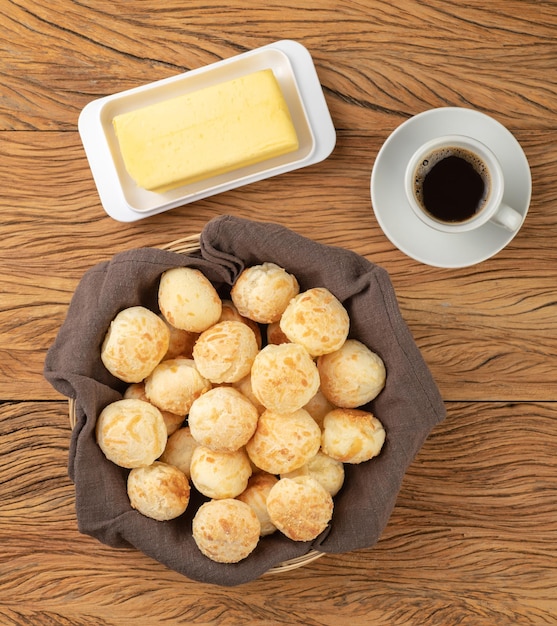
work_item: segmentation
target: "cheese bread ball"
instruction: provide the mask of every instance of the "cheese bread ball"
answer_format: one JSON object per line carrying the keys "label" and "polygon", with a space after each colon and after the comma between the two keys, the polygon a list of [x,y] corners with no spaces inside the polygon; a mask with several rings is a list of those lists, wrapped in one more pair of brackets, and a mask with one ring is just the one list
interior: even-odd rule
{"label": "cheese bread ball", "polygon": [[232,387],[216,387],[204,394],[194,401],[190,409],[188,422],[192,435],[199,443],[212,449],[231,452],[240,449],[249,441],[255,431],[260,413],[251,402],[236,389]]}
{"label": "cheese bread ball", "polygon": [[231,298],[241,315],[257,322],[266,324],[278,321],[291,299],[299,293],[299,285],[296,278],[281,267],[271,262],[267,262],[244,269],[236,281],[231,291]]}
{"label": "cheese bread ball", "polygon": [[261,526],[260,535],[265,536],[271,534],[276,531],[276,528],[270,519],[267,508],[266,501],[271,488],[278,482],[278,477],[265,472],[258,472],[250,477],[247,488],[236,498],[251,506],[258,518]]}
{"label": "cheese bread ball", "polygon": [[383,390],[386,380],[386,371],[385,366],[381,358],[362,343],[356,340],[350,339],[336,352],[318,357],[318,366],[321,382],[321,390],[328,400],[337,407],[352,408],[360,407],[374,399]]}
{"label": "cheese bread ball", "polygon": [[265,409],[265,408],[258,399],[253,392],[251,381],[251,373],[238,381],[233,383],[232,382],[232,386],[240,391],[256,408],[260,415]]}
{"label": "cheese bread ball", "polygon": [[267,343],[272,344],[279,344],[291,342],[288,338],[280,328],[280,321],[272,323],[268,325],[266,329]]}
{"label": "cheese bread ball", "polygon": [[241,315],[234,304],[231,300],[222,300],[222,312],[219,321],[238,321],[246,324],[253,331],[257,341],[258,349],[260,349],[262,345],[262,340],[261,329],[258,323]]}
{"label": "cheese bread ball", "polygon": [[165,323],[153,312],[141,306],[135,306],[123,310],[118,313],[111,323],[101,346],[101,360],[109,372],[121,380],[130,383],[139,382],[148,376],[165,355],[169,344],[169,331]]}
{"label": "cheese bread ball", "polygon": [[259,350],[256,338],[252,330],[242,322],[234,321],[224,321],[214,325],[200,335],[193,349],[193,358],[200,373],[211,382],[218,383],[232,383],[238,381],[249,374],[254,360]]}
{"label": "cheese bread ball", "polygon": [[199,444],[193,437],[188,426],[184,426],[178,430],[169,437],[163,453],[159,460],[172,466],[176,467],[184,473],[188,479],[191,477],[190,468],[193,452]]}
{"label": "cheese bread ball", "polygon": [[192,358],[192,354],[193,346],[199,335],[198,333],[176,328],[169,323],[161,313],[160,317],[168,327],[169,331],[169,344],[168,349],[162,360],[166,360],[180,356]]}
{"label": "cheese bread ball", "polygon": [[344,463],[357,464],[371,459],[379,454],[384,443],[386,435],[383,425],[372,413],[357,409],[335,409],[324,418],[322,437],[322,449],[323,453]]}
{"label": "cheese bread ball", "polygon": [[261,350],[254,359],[251,371],[251,382],[253,393],[266,408],[285,413],[294,412],[308,403],[318,390],[320,385],[319,374],[315,363],[303,346],[291,343],[276,345],[269,344]]}
{"label": "cheese bread ball", "polygon": [[234,498],[244,491],[247,486],[252,470],[250,462],[246,452],[242,449],[232,452],[215,451],[199,444],[193,451],[190,469],[191,480],[200,493],[214,499]]}
{"label": "cheese bread ball", "polygon": [[125,468],[135,468],[149,465],[163,453],[167,439],[167,432],[163,418],[159,410],[149,403],[138,399],[122,399],[108,405],[101,411],[96,424],[96,436],[98,444],[107,458],[115,464]]}
{"label": "cheese bread ball", "polygon": [[340,302],[330,291],[325,288],[317,287],[301,293],[291,300],[280,320],[280,328],[289,340],[304,346],[312,356],[317,356],[338,350],[347,339],[350,323],[348,312]]}
{"label": "cheese bread ball", "polygon": [[127,479],[127,492],[132,507],[148,517],[161,521],[173,519],[183,514],[188,506],[190,495],[190,486],[187,477],[176,467],[160,462],[156,462],[149,466],[132,469]]}
{"label": "cheese bread ball", "polygon": [[343,485],[345,475],[343,463],[326,455],[322,452],[318,452],[315,456],[308,460],[306,464],[299,468],[286,474],[281,474],[281,478],[293,478],[297,476],[310,476],[315,479],[329,492],[331,496],[335,496],[340,490]]}
{"label": "cheese bread ball", "polygon": [[[169,436],[177,430],[178,430],[184,421],[184,415],[178,415],[167,411],[161,410],[161,413]],[[124,399],[132,398],[139,399],[148,402],[149,401],[145,393],[145,386],[144,381],[140,383],[133,383],[126,389],[123,395]]]}
{"label": "cheese bread ball", "polygon": [[222,310],[221,300],[215,288],[202,272],[196,269],[185,267],[178,267],[165,271],[161,276],[158,293],[159,308],[166,320],[174,327],[192,332],[202,332],[218,321]]}
{"label": "cheese bread ball", "polygon": [[303,407],[313,418],[321,428],[322,426],[325,415],[336,407],[328,400],[320,388],[310,401]]}
{"label": "cheese bread ball", "polygon": [[258,543],[260,534],[260,524],[256,515],[252,508],[245,503],[234,499],[224,499],[220,500],[212,500],[203,504],[198,510],[193,519],[192,526],[192,536],[202,554],[214,561],[220,563],[235,563],[244,559],[254,550]]}
{"label": "cheese bread ball", "polygon": [[318,481],[309,476],[300,476],[295,478],[281,478],[272,488],[267,499],[267,508],[271,521],[281,532],[294,541],[310,541],[314,539],[325,530],[332,516],[333,508],[333,502],[332,497]]}
{"label": "cheese bread ball", "polygon": [[193,360],[182,357],[164,361],[157,366],[145,382],[145,392],[148,400],[160,409],[184,416],[188,413],[194,400],[213,387],[210,382],[200,374]]}
{"label": "cheese bread ball", "polygon": [[321,432],[319,427],[310,415],[302,408],[292,413],[285,414],[270,410],[267,410],[260,416],[255,433],[246,446],[246,450],[252,462],[259,468],[271,474],[287,473],[303,465],[320,450],[321,438]]}

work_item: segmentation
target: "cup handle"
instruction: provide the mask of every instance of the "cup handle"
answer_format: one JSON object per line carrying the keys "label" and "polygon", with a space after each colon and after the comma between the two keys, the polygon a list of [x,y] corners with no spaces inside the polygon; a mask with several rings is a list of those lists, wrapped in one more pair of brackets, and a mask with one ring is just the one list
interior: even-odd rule
{"label": "cup handle", "polygon": [[516,231],[522,223],[523,217],[519,212],[507,205],[501,204],[497,211],[490,220],[500,226],[505,228],[510,231]]}

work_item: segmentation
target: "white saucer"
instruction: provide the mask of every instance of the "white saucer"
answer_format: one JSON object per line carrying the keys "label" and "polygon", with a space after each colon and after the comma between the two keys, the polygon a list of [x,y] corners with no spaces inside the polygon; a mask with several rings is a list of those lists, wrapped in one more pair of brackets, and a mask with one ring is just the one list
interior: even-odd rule
{"label": "white saucer", "polygon": [[527,159],[518,141],[502,124],[481,112],[465,108],[447,107],[426,111],[411,118],[398,127],[388,138],[378,153],[371,176],[371,195],[373,208],[377,219],[385,234],[395,246],[410,257],[425,264],[447,268],[466,267],[488,259],[500,251],[511,241],[518,231],[511,232],[490,222],[472,232],[446,234],[428,227],[414,214],[406,199],[404,187],[404,175],[407,162],[418,147],[426,141],[443,134],[466,134],[482,141],[493,151],[500,161],[505,179],[505,190],[504,201],[526,217],[531,197],[531,174]]}

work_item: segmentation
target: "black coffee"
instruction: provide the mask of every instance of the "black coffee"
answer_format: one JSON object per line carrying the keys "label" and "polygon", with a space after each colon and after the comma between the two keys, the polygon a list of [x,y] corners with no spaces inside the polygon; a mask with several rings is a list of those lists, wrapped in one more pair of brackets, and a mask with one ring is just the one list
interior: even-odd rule
{"label": "black coffee", "polygon": [[456,223],[465,221],[471,218],[483,208],[489,194],[489,176],[487,168],[481,159],[472,153],[462,148],[450,147],[436,150],[426,157],[418,167],[416,172],[414,192],[417,200],[424,210],[439,221]]}

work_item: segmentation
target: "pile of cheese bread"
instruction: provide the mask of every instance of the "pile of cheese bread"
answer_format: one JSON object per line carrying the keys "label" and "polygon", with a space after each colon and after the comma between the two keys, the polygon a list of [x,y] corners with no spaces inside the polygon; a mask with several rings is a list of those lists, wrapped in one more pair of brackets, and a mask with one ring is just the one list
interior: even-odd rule
{"label": "pile of cheese bread", "polygon": [[129,470],[127,489],[131,505],[144,515],[161,521],[175,518],[187,511],[192,486],[206,498],[193,516],[192,535],[202,554],[215,561],[229,564],[244,559],[255,549],[261,537],[279,531],[294,541],[310,541],[324,531],[331,520],[335,496],[344,484],[344,463],[365,463],[379,454],[386,436],[382,423],[370,412],[360,408],[372,400],[383,390],[387,376],[383,360],[367,346],[349,336],[350,318],[343,304],[327,289],[319,286],[301,292],[297,278],[274,263],[267,262],[244,269],[232,287],[229,299],[223,299],[201,270],[180,266],[163,272],[158,288],[159,314],[139,305],[124,309],[111,322],[101,348],[101,361],[114,376],[129,384],[122,399],[106,406],[97,418],[96,435],[99,446],[110,461]]}

